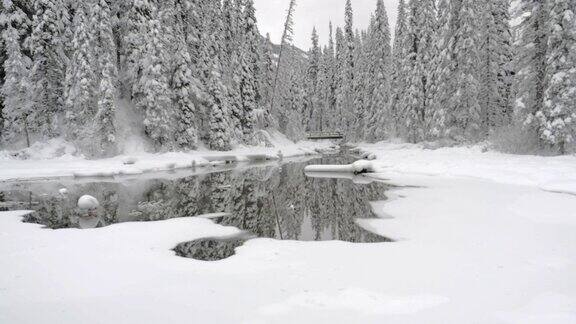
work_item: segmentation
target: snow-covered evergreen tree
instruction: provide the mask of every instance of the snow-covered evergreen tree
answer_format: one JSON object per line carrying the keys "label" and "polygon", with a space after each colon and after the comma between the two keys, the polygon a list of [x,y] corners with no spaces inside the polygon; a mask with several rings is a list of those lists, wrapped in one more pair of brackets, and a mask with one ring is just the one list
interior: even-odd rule
{"label": "snow-covered evergreen tree", "polygon": [[144,61],[146,48],[149,35],[149,23],[152,18],[153,13],[156,9],[151,0],[130,0],[132,4],[126,16],[126,30],[122,40],[123,65],[122,72],[122,79],[126,89],[126,92],[132,95],[138,82],[138,80],[142,75],[144,67],[143,65]]}
{"label": "snow-covered evergreen tree", "polygon": [[367,121],[368,139],[372,140],[383,137],[385,129],[387,114],[387,103],[390,91],[390,84],[392,59],[391,38],[387,14],[383,0],[378,0],[373,22],[369,30],[368,39],[366,46],[367,56],[367,87],[366,92],[368,97],[367,109],[368,107]]}
{"label": "snow-covered evergreen tree", "polygon": [[31,86],[30,91],[33,112],[30,116],[30,125],[45,136],[54,137],[60,133],[61,128],[58,120],[62,111],[65,74],[67,59],[65,55],[66,50],[65,33],[69,18],[67,10],[63,0],[35,0],[34,5],[34,16],[32,33],[28,39],[26,44],[31,53],[33,62],[30,79]]}
{"label": "snow-covered evergreen tree", "polygon": [[94,153],[100,156],[110,156],[117,153],[117,137],[116,133],[117,129],[115,116],[116,110],[116,102],[118,94],[118,87],[117,50],[115,44],[116,44],[113,33],[113,19],[111,9],[106,0],[96,0],[92,7],[92,21],[91,26],[96,32],[94,41],[96,61],[98,64],[99,73],[97,78],[99,81],[98,85],[96,114],[94,118],[93,133],[92,142],[94,146]]}
{"label": "snow-covered evergreen tree", "polygon": [[476,13],[480,12],[480,3],[471,0],[452,0],[451,5],[452,25],[450,42],[448,46],[452,64],[450,80],[447,84],[449,91],[444,92],[446,109],[446,128],[443,135],[459,141],[470,139],[478,139],[481,134],[481,108],[479,102],[479,91],[480,87],[479,76],[479,64],[480,60],[479,51],[479,41],[480,16]]}
{"label": "snow-covered evergreen tree", "polygon": [[170,85],[174,95],[174,111],[176,118],[176,125],[174,133],[176,145],[181,149],[196,149],[199,141],[198,128],[202,115],[194,102],[201,97],[199,87],[201,82],[194,76],[193,69],[194,65],[190,53],[187,41],[187,25],[189,22],[186,15],[187,11],[184,3],[177,1],[174,4],[174,29],[175,47],[172,60],[173,62],[173,68],[171,75]]}
{"label": "snow-covered evergreen tree", "polygon": [[21,45],[22,29],[27,27],[29,22],[25,14],[10,1],[4,1],[3,6],[3,10],[0,14],[0,25],[2,28],[1,41],[5,46],[6,57],[3,63],[2,69],[4,73],[3,82],[0,88],[0,97],[2,98],[3,108],[0,112],[0,140],[3,138],[7,141],[11,142],[17,140],[26,139],[27,145],[30,145],[28,118],[32,114],[29,98],[29,77],[31,62],[29,58],[23,54]]}
{"label": "snow-covered evergreen tree", "polygon": [[220,70],[218,59],[215,58],[212,72],[212,76],[209,80],[208,87],[208,92],[210,97],[209,106],[209,130],[208,145],[210,149],[220,151],[226,151],[231,149],[231,138],[228,114],[230,113],[229,103],[227,101],[227,97],[224,92],[224,87],[221,81],[221,76],[218,71]]}
{"label": "snow-covered evergreen tree", "polygon": [[482,130],[486,132],[510,123],[512,115],[511,97],[512,67],[512,37],[509,25],[510,20],[509,13],[509,0],[491,0],[486,2],[482,9],[482,26],[480,44],[480,77],[481,90],[479,96],[481,106]]}
{"label": "snow-covered evergreen tree", "polygon": [[72,56],[67,69],[66,76],[65,106],[66,108],[66,130],[67,138],[78,143],[82,147],[87,144],[86,141],[92,141],[92,131],[91,127],[85,127],[86,123],[92,120],[96,113],[96,66],[94,51],[95,36],[93,27],[90,23],[88,3],[80,2],[76,8],[73,25],[74,33],[72,44],[73,49]]}
{"label": "snow-covered evergreen tree", "polygon": [[548,35],[547,22],[549,18],[549,11],[546,2],[528,0],[520,1],[518,11],[522,16],[522,21],[518,27],[520,36],[516,46],[518,54],[516,65],[517,75],[515,79],[515,89],[517,96],[515,101],[516,109],[528,128],[532,130],[532,135],[535,139],[539,139],[542,132],[541,124],[536,121],[534,117],[544,106],[546,82],[546,58],[548,50]]}
{"label": "snow-covered evergreen tree", "polygon": [[535,115],[535,122],[539,124],[540,138],[544,143],[553,147],[563,154],[567,152],[568,148],[576,141],[576,2],[569,0],[554,0],[549,3],[546,9],[549,10],[546,32],[547,36],[547,51],[545,59],[546,67],[546,74],[543,103]]}
{"label": "snow-covered evergreen tree", "polygon": [[337,87],[337,61],[335,55],[335,46],[332,23],[330,21],[329,26],[329,34],[328,45],[324,52],[324,58],[326,66],[325,78],[326,104],[326,114],[322,118],[327,128],[331,130],[336,130],[336,122],[335,118],[337,115],[337,97],[336,93]]}
{"label": "snow-covered evergreen tree", "polygon": [[261,54],[260,67],[259,69],[260,75],[258,79],[259,83],[259,87],[261,95],[260,107],[262,108],[270,105],[272,86],[273,88],[275,65],[273,54],[273,45],[270,39],[270,34],[268,33],[265,40],[261,43]]}
{"label": "snow-covered evergreen tree", "polygon": [[436,20],[435,5],[433,0],[411,0],[409,4],[409,16],[407,26],[407,32],[404,38],[405,56],[402,67],[402,74],[405,79],[400,98],[402,98],[397,107],[401,114],[403,130],[401,134],[408,140],[412,142],[423,141],[426,137],[427,126],[426,122],[432,110],[431,104],[432,90],[432,65],[436,53],[434,51]]}
{"label": "snow-covered evergreen tree", "polygon": [[352,126],[355,119],[354,112],[355,114],[354,103],[354,83],[355,61],[355,46],[356,44],[354,35],[353,18],[353,11],[351,3],[351,0],[347,0],[345,8],[345,21],[344,34],[345,48],[343,72],[344,72],[344,79],[342,91],[344,96],[343,107],[343,122],[344,130],[348,133],[353,132]]}
{"label": "snow-covered evergreen tree", "polygon": [[157,150],[171,150],[174,146],[172,125],[173,127],[174,113],[172,99],[168,77],[168,69],[167,67],[168,57],[166,49],[166,44],[163,42],[162,27],[160,23],[160,14],[156,6],[152,3],[148,3],[146,9],[150,10],[151,18],[146,21],[145,30],[149,31],[146,38],[146,45],[141,57],[141,62],[136,63],[142,67],[141,75],[137,78],[133,88],[132,95],[137,108],[144,114],[144,125],[147,136],[152,140],[154,145]]}
{"label": "snow-covered evergreen tree", "polygon": [[307,120],[307,129],[311,131],[318,131],[320,128],[319,123],[322,113],[319,100],[320,95],[318,87],[319,75],[320,71],[321,51],[319,44],[319,37],[316,29],[314,26],[311,37],[312,46],[309,51],[308,56],[308,64],[306,76],[306,83],[304,90],[306,94],[305,103],[305,113]]}
{"label": "snow-covered evergreen tree", "polygon": [[242,45],[240,48],[240,66],[241,68],[240,85],[241,104],[242,108],[241,123],[245,141],[251,141],[255,130],[255,110],[258,109],[258,104],[260,100],[260,91],[257,78],[260,74],[259,70],[260,56],[260,36],[257,25],[253,0],[246,0],[243,13],[241,29],[242,31]]}
{"label": "snow-covered evergreen tree", "polygon": [[346,94],[344,90],[346,85],[346,45],[343,32],[341,28],[337,26],[335,39],[336,43],[336,49],[335,53],[336,59],[335,63],[336,67],[335,85],[336,91],[336,116],[333,125],[342,131],[345,131],[344,111],[346,108]]}
{"label": "snow-covered evergreen tree", "polygon": [[[392,49],[392,71],[390,84],[391,90],[388,107],[388,115],[389,122],[383,125],[390,129],[391,133],[396,136],[399,132],[398,127],[400,123],[400,112],[401,94],[405,87],[405,79],[402,73],[405,58],[406,48],[405,36],[407,31],[407,8],[404,0],[400,0],[398,5],[397,14],[397,19],[395,31],[394,42]],[[376,134],[379,139],[383,139],[383,134],[380,132]]]}

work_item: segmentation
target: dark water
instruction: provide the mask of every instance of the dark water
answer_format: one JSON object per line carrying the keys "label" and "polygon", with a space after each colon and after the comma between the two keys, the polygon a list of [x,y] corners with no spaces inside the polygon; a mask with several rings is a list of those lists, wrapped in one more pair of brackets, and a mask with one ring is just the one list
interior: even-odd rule
{"label": "dark water", "polygon": [[[216,213],[226,213],[212,220],[216,223],[239,228],[245,232],[241,236],[224,238],[208,238],[180,244],[175,249],[176,255],[203,260],[218,260],[234,255],[234,249],[250,238],[261,237],[285,240],[317,241],[336,240],[358,243],[388,242],[387,238],[377,235],[362,228],[356,224],[356,219],[376,217],[368,202],[386,199],[385,192],[389,187],[382,183],[357,184],[348,179],[328,179],[306,177],[304,167],[310,164],[336,164],[351,163],[353,159],[342,157],[329,157],[304,162],[246,167],[203,175],[173,175],[168,178],[95,183],[61,182],[25,183],[0,191],[0,207],[15,209],[32,209],[36,211],[25,218],[25,222],[38,223],[52,229],[102,227],[121,222],[154,221]],[[86,194],[96,197],[101,205],[97,211],[89,214],[76,208],[78,198]],[[67,188],[68,194],[58,193],[61,188]]]}

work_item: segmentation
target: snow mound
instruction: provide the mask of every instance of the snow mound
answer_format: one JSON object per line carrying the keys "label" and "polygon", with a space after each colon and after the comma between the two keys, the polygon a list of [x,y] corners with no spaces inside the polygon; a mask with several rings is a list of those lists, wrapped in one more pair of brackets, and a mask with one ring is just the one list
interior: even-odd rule
{"label": "snow mound", "polygon": [[12,151],[7,150],[3,151],[0,151],[0,160],[47,160],[59,158],[74,157],[78,155],[76,148],[71,144],[60,138],[54,139],[45,142],[36,142],[31,147],[24,149]]}
{"label": "snow mound", "polygon": [[98,200],[94,197],[89,195],[85,195],[81,197],[80,197],[77,204],[79,209],[84,210],[93,210],[98,208],[100,204]]}

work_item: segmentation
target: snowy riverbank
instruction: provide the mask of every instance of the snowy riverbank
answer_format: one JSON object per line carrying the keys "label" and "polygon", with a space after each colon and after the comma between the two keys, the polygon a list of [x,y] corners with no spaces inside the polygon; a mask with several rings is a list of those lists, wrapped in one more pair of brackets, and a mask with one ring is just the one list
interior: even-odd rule
{"label": "snowy riverbank", "polygon": [[[139,153],[118,156],[113,158],[97,160],[90,160],[70,154],[73,149],[60,142],[54,142],[56,148],[43,147],[41,151],[25,152],[32,157],[25,160],[10,157],[7,152],[0,152],[0,181],[35,180],[62,177],[98,177],[131,176],[145,173],[197,167],[202,167],[230,162],[246,162],[264,160],[276,160],[284,158],[312,155],[331,150],[336,149],[330,141],[311,142],[307,141],[293,143],[280,134],[276,133],[271,140],[273,147],[241,147],[228,152],[218,152],[203,150],[184,153],[180,152],[175,152],[159,154]],[[60,151],[58,157],[53,157],[56,151]]]}
{"label": "snowy riverbank", "polygon": [[551,157],[506,154],[490,151],[485,152],[480,146],[431,149],[425,149],[423,145],[386,143],[386,142],[374,144],[362,144],[358,146],[362,155],[375,155],[375,165],[381,173],[417,174],[431,176],[463,177],[487,180],[509,184],[536,186],[547,191],[576,194],[576,155]]}

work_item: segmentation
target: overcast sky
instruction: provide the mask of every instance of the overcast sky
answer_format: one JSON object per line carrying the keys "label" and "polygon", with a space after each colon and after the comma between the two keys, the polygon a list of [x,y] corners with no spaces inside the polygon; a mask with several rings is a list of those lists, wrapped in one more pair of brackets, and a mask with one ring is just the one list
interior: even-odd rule
{"label": "overcast sky", "polygon": [[[295,32],[294,41],[295,45],[304,50],[308,50],[311,43],[310,39],[313,26],[316,26],[320,36],[320,43],[326,44],[328,36],[328,25],[331,20],[335,27],[344,25],[345,0],[297,0],[297,5],[295,15]],[[273,43],[279,43],[281,37],[285,15],[290,0],[255,0],[256,11],[260,32],[264,35],[270,32]],[[352,0],[352,4],[354,12],[354,22],[355,28],[364,29],[368,26],[370,20],[370,16],[376,9],[376,0]],[[391,32],[393,33],[396,17],[396,12],[398,0],[384,0],[385,5],[389,16],[391,27]]]}

